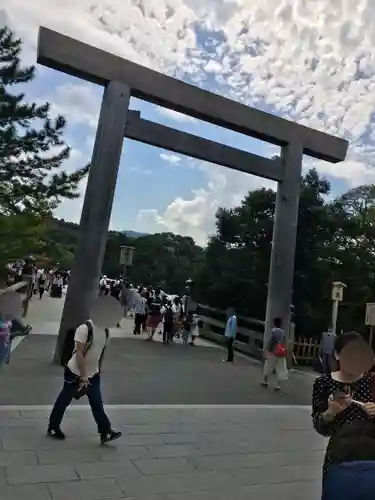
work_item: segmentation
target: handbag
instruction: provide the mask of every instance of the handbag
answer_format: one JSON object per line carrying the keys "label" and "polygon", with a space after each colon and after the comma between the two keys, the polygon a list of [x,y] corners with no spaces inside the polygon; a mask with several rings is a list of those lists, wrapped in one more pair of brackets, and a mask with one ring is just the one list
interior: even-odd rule
{"label": "handbag", "polygon": [[277,343],[274,348],[273,351],[273,355],[277,357],[286,357],[287,353],[287,350],[285,345],[281,343]]}

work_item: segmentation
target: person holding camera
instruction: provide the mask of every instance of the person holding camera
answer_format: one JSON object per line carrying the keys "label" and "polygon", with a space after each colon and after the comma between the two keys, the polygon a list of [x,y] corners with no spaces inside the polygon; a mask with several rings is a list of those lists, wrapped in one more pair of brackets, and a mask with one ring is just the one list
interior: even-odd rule
{"label": "person holding camera", "polygon": [[102,445],[121,437],[122,433],[114,431],[104,409],[101,392],[100,377],[101,368],[109,337],[109,329],[95,326],[90,318],[77,328],[74,335],[74,349],[65,367],[64,376],[64,384],[51,412],[47,434],[52,438],[59,440],[65,440],[65,435],[61,429],[61,424],[66,410],[74,398],[78,399],[87,395],[94,419],[95,419]]}
{"label": "person holding camera", "polygon": [[323,463],[323,493],[329,486],[329,472],[333,463],[332,454],[336,436],[349,426],[355,423],[371,421],[375,417],[374,386],[374,379],[370,372],[374,356],[371,350],[360,334],[353,332],[342,334],[336,338],[334,346],[334,355],[338,366],[330,373],[321,376],[314,381],[312,400],[312,418],[314,427],[319,434],[330,438]]}

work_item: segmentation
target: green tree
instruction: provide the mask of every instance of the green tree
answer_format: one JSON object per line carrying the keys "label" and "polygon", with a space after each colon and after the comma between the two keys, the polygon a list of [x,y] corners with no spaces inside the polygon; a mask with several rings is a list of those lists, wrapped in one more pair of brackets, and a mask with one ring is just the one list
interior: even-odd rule
{"label": "green tree", "polygon": [[62,198],[75,198],[79,196],[78,185],[87,172],[87,166],[69,174],[62,169],[63,162],[68,159],[70,150],[63,139],[66,122],[62,115],[53,120],[50,116],[50,107],[48,103],[41,105],[25,102],[25,97],[23,93],[14,92],[15,87],[30,82],[35,76],[35,67],[22,67],[20,59],[22,44],[6,26],[0,30],[0,214],[5,215],[18,214],[24,212],[38,214],[50,213],[59,203]]}
{"label": "green tree", "polygon": [[43,223],[40,217],[24,213],[18,215],[0,216],[0,280],[6,276],[5,265],[11,261],[23,258],[28,254],[33,254],[41,252],[44,246],[43,237]]}
{"label": "green tree", "polygon": [[273,216],[275,201],[275,194],[272,190],[260,189],[249,193],[240,206],[230,210],[221,208],[217,211],[216,218],[217,233],[210,239],[205,256],[205,264],[197,280],[196,293],[199,301],[214,307],[225,308],[229,305],[235,305],[236,309],[243,314],[256,317],[262,316],[265,308],[269,263],[273,225]]}
{"label": "green tree", "polygon": [[111,232],[108,238],[103,265],[103,271],[109,276],[117,276],[123,273],[119,261],[121,245],[135,247],[135,250],[132,267],[127,270],[129,279],[136,284],[147,286],[151,285],[156,286],[161,285],[168,293],[183,293],[185,281],[190,278],[194,277],[196,267],[202,262],[203,252],[201,248],[196,246],[192,238],[166,233],[144,236],[137,238],[130,238],[122,233]]}
{"label": "green tree", "polygon": [[335,230],[333,240],[335,255],[333,266],[333,276],[335,280],[343,281],[347,286],[344,295],[344,300],[340,308],[339,321],[339,328],[364,330],[365,303],[375,301],[374,287],[375,275],[375,185],[364,185],[350,190],[332,202],[331,207],[335,217]]}
{"label": "green tree", "polygon": [[[258,319],[264,319],[266,301],[275,204],[275,192],[271,190],[259,189],[249,193],[240,206],[230,210],[219,209],[217,213],[217,234],[211,238],[206,253],[205,265],[200,276],[197,292],[199,300],[214,307],[224,308],[230,304],[234,305],[239,313]],[[318,174],[314,169],[301,178],[301,186],[293,300],[295,306],[297,325],[302,335],[311,335],[320,333],[327,325],[330,313],[331,264],[328,258],[334,225],[331,220],[331,212],[325,200],[330,188],[329,183],[319,178]]]}

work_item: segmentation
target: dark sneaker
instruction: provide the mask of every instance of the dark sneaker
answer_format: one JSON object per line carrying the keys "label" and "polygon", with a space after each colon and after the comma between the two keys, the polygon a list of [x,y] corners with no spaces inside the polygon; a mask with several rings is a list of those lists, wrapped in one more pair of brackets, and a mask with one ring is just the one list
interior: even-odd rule
{"label": "dark sneaker", "polygon": [[102,434],[100,438],[101,438],[101,444],[105,444],[113,441],[118,439],[122,436],[122,432],[110,431],[110,432],[106,434]]}
{"label": "dark sneaker", "polygon": [[65,434],[60,430],[62,429],[55,429],[49,428],[47,432],[47,435],[52,438],[58,440],[64,440],[65,438]]}

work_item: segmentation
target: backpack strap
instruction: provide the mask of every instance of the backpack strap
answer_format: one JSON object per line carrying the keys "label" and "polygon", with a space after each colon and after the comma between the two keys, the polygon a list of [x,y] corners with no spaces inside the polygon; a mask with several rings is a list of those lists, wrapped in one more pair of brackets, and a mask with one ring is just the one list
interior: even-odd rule
{"label": "backpack strap", "polygon": [[88,334],[85,347],[84,350],[84,356],[86,356],[88,351],[89,351],[92,346],[93,342],[93,325],[91,321],[90,320],[86,320],[84,323],[86,326],[88,330]]}
{"label": "backpack strap", "polygon": [[[87,327],[88,331],[88,334],[86,342],[83,353],[84,357],[88,354],[87,353],[92,346],[93,340],[93,325],[91,321],[90,320],[86,320],[83,324]],[[72,355],[76,354],[76,349],[74,348]]]}
{"label": "backpack strap", "polygon": [[99,373],[101,370],[101,368],[104,358],[105,351],[106,349],[109,336],[109,329],[107,328],[105,328],[106,341],[106,345],[104,347],[100,356],[98,364],[99,368]]}

